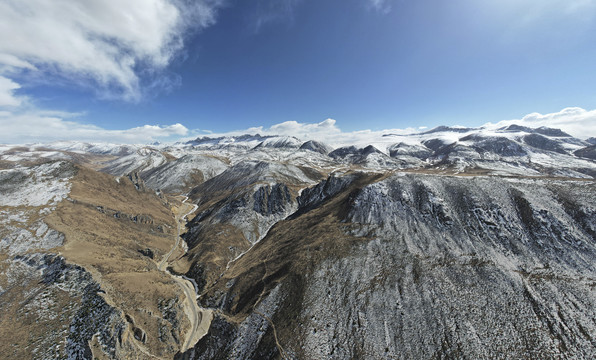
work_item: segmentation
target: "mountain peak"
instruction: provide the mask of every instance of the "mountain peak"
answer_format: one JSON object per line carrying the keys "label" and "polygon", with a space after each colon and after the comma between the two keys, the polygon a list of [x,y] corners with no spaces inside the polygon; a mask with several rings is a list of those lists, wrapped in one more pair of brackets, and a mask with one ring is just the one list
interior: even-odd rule
{"label": "mountain peak", "polygon": [[471,128],[455,126],[438,126],[430,130],[420,133],[421,134],[429,134],[441,132],[449,132],[464,133],[469,132],[474,130],[478,130],[478,128]]}
{"label": "mountain peak", "polygon": [[329,154],[332,150],[333,149],[326,144],[318,141],[313,140],[309,140],[304,143],[300,146],[300,150],[307,150],[317,152],[322,154],[325,155]]}
{"label": "mountain peak", "polygon": [[532,134],[538,134],[547,136],[552,137],[572,137],[568,134],[559,129],[542,126],[537,128],[533,128],[525,126],[517,125],[518,124],[513,124],[497,129],[506,132],[524,132]]}
{"label": "mountain peak", "polygon": [[302,145],[302,141],[295,137],[291,136],[270,136],[257,145],[256,145],[254,149],[265,148],[290,149],[298,149]]}

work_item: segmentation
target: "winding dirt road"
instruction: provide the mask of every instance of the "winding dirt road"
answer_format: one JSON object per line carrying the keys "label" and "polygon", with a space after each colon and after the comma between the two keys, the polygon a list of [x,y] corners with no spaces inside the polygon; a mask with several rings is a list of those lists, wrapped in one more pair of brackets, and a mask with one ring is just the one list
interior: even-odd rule
{"label": "winding dirt road", "polygon": [[192,282],[181,277],[171,274],[167,269],[168,261],[172,254],[180,245],[182,232],[186,224],[186,217],[196,210],[196,205],[186,203],[189,197],[186,197],[179,208],[175,209],[175,215],[177,226],[177,236],[175,244],[158,265],[158,269],[167,273],[177,282],[182,289],[185,295],[184,307],[184,311],[188,318],[191,326],[186,334],[186,338],[181,348],[182,353],[193,347],[207,332],[210,326],[213,315],[212,310],[199,307],[197,303],[197,296],[195,288]]}

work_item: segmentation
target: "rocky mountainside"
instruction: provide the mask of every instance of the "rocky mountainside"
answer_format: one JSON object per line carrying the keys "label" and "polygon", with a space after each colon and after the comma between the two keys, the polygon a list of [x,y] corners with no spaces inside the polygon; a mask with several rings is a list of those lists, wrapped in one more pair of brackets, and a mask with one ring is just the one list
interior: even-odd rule
{"label": "rocky mountainside", "polygon": [[298,359],[596,358],[596,166],[593,142],[573,137],[557,129],[510,126],[501,129],[442,127],[408,136],[392,134],[370,139],[369,144],[327,144],[313,139],[252,135],[199,139],[185,143],[142,146],[67,142],[0,147],[0,287],[1,359],[25,358]]}

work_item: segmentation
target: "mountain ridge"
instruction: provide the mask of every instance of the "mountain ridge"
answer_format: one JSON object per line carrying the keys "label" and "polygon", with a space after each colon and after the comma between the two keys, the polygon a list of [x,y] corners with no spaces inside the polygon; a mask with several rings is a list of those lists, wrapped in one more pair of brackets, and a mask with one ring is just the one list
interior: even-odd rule
{"label": "mountain ridge", "polygon": [[410,135],[389,135],[334,148],[318,141],[284,136],[250,135],[174,144],[132,145],[64,142],[0,148],[0,305],[3,342],[0,346],[1,358],[64,358],[71,354],[82,359],[151,357],[183,359],[442,358],[493,358],[499,354],[514,358],[591,358],[596,356],[596,289],[596,164],[593,144],[549,128],[508,127],[498,129],[441,127]]}

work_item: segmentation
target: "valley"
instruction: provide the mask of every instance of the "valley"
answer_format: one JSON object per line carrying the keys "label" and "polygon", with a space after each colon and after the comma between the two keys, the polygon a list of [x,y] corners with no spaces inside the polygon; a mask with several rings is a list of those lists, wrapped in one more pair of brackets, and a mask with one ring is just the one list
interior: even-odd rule
{"label": "valley", "polygon": [[596,167],[592,143],[549,128],[529,128],[513,125],[498,129],[441,127],[410,135],[386,134],[365,144],[325,144],[316,140],[254,134],[149,146],[70,142],[0,147],[0,320],[0,358],[96,359],[303,359],[594,358],[596,346]]}

